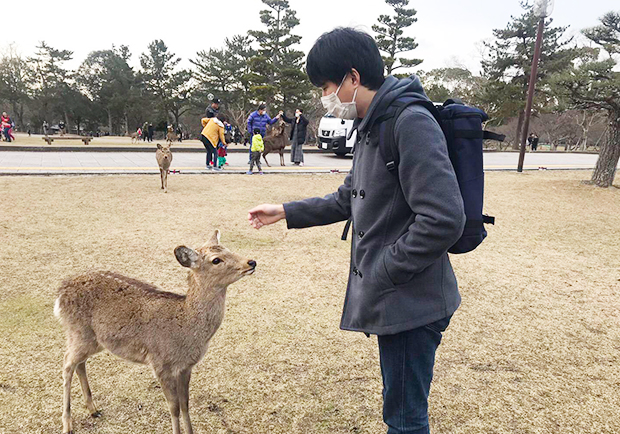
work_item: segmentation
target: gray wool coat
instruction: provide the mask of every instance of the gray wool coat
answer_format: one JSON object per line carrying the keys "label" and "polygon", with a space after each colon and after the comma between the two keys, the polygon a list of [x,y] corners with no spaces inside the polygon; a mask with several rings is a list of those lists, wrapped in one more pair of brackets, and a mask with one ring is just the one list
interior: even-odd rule
{"label": "gray wool coat", "polygon": [[366,115],[359,123],[352,169],[337,192],[321,198],[313,198],[284,204],[288,228],[301,228],[330,224],[352,218],[353,228],[349,277],[341,323],[341,329],[380,335],[395,334],[429,324],[453,314],[461,303],[457,282],[446,251],[461,237],[465,222],[464,208],[456,177],[449,158],[445,138],[440,127],[430,113],[420,106],[410,106],[396,119],[395,136],[400,159],[397,177],[389,172],[378,147],[378,126],[372,124],[399,95],[415,93],[422,99],[428,99],[417,76],[401,80],[389,76],[377,92]]}

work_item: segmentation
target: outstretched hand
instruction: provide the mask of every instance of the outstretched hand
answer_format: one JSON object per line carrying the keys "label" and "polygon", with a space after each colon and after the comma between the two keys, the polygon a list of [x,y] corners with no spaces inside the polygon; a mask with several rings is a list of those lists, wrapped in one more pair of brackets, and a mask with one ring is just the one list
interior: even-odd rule
{"label": "outstretched hand", "polygon": [[275,223],[282,219],[286,218],[286,216],[283,205],[262,204],[250,210],[248,214],[248,219],[250,223],[255,229],[259,229],[263,226]]}

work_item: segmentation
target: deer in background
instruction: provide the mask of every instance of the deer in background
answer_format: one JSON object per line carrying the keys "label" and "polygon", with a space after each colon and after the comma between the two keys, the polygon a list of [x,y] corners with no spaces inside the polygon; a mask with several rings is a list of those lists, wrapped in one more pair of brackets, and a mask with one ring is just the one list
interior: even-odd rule
{"label": "deer in background", "polygon": [[256,263],[231,252],[220,244],[220,232],[216,231],[210,241],[196,251],[182,245],[173,250],[179,263],[190,270],[187,278],[188,288],[186,295],[164,291],[150,284],[112,272],[90,272],[68,279],[61,284],[53,312],[60,320],[66,333],[67,345],[64,361],[63,433],[73,433],[70,403],[71,381],[75,371],[78,375],[87,407],[93,418],[100,415],[93,401],[87,378],[85,363],[90,356],[105,349],[118,356],[132,362],[150,365],[161,385],[171,412],[173,434],[181,434],[179,414],[182,413],[186,434],[193,434],[188,408],[191,370],[205,355],[209,342],[221,324],[224,316],[226,291],[229,285],[255,271]]}
{"label": "deer in background", "polygon": [[166,140],[168,145],[171,146],[174,142],[178,140],[178,137],[172,125],[168,125],[167,129]]}
{"label": "deer in background", "polygon": [[280,155],[280,160],[281,166],[285,166],[284,159],[284,150],[288,142],[288,139],[285,134],[286,124],[284,120],[280,119],[271,129],[264,139],[264,144],[265,148],[263,152],[263,158],[267,166],[271,168],[265,156],[271,152],[278,152]]}
{"label": "deer in background", "polygon": [[159,167],[161,179],[162,188],[166,194],[167,192],[167,178],[169,171],[170,166],[173,158],[170,148],[170,144],[162,145],[157,143],[156,157]]}

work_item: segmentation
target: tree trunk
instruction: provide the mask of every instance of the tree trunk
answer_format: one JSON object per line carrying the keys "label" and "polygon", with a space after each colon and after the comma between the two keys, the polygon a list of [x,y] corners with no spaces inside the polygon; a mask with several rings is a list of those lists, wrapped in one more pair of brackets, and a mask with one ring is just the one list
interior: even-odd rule
{"label": "tree trunk", "polygon": [[109,110],[107,110],[108,117],[108,121],[109,133],[111,135],[113,134],[112,127],[112,118],[111,111]]}
{"label": "tree trunk", "polygon": [[66,111],[64,111],[64,115],[65,123],[66,128],[65,131],[70,134],[71,132],[70,124],[69,123],[69,119],[68,115]]}
{"label": "tree trunk", "polygon": [[517,128],[516,135],[516,139],[512,147],[513,150],[519,150],[520,148],[521,136],[521,132],[524,120],[524,110],[520,111]]}
{"label": "tree trunk", "polygon": [[603,143],[591,181],[594,184],[600,187],[609,187],[613,185],[616,170],[620,157],[620,112],[610,112],[609,117],[609,133],[607,141]]}

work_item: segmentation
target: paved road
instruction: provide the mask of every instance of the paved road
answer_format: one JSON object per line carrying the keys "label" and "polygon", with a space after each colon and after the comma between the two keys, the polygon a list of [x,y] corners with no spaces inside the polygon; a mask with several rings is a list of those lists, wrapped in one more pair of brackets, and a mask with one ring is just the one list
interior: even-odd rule
{"label": "paved road", "polygon": [[[0,155],[0,174],[43,174],[158,173],[154,153],[134,152],[42,152],[2,151]],[[305,167],[293,166],[290,162],[290,154],[285,153],[285,167],[279,166],[279,155],[269,155],[268,159],[273,167],[269,168],[263,164],[264,171],[268,173],[285,172],[315,172],[348,171],[352,163],[352,156],[341,158],[331,154],[305,154]],[[589,154],[527,153],[525,163],[525,170],[537,170],[542,167],[549,169],[590,169],[594,167],[598,156]],[[205,155],[200,153],[175,153],[172,168],[184,173],[212,173],[204,169]],[[518,153],[485,153],[485,170],[513,170],[517,167]],[[229,165],[222,173],[244,173],[248,169],[246,153],[231,153],[228,157]]]}

